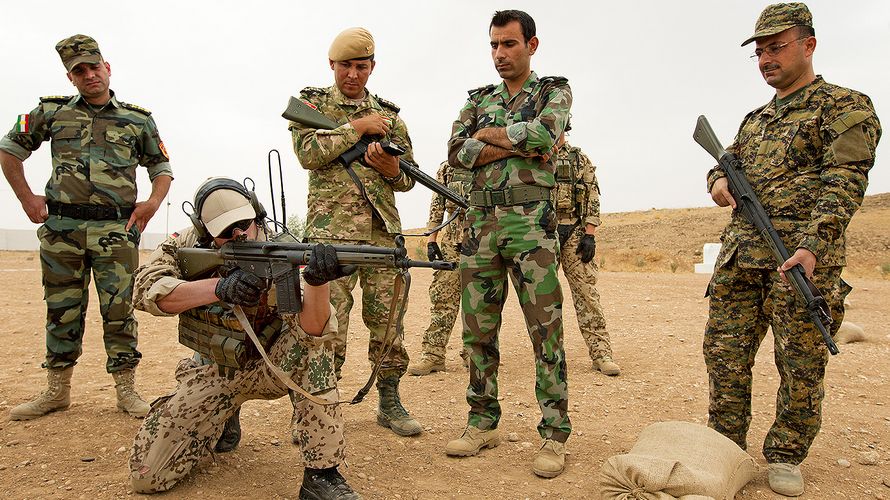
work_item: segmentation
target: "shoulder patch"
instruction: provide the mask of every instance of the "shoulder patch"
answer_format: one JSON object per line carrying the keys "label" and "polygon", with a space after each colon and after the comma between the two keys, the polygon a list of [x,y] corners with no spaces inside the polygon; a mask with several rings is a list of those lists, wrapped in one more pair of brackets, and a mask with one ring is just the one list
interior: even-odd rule
{"label": "shoulder patch", "polygon": [[497,86],[493,84],[489,84],[484,86],[469,90],[468,93],[470,97],[474,97],[480,94],[485,92],[489,92]]}
{"label": "shoulder patch", "polygon": [[328,88],[310,87],[306,87],[301,90],[300,94],[308,96],[319,95],[327,95],[328,91]]}
{"label": "shoulder patch", "polygon": [[838,136],[842,134],[856,125],[864,121],[871,116],[871,113],[863,110],[855,110],[842,114],[828,127]]}
{"label": "shoulder patch", "polygon": [[380,104],[384,107],[389,109],[396,113],[400,112],[400,108],[394,103],[385,99],[381,98],[375,94],[374,97],[378,102]]}
{"label": "shoulder patch", "polygon": [[43,102],[66,103],[71,100],[75,96],[43,96],[45,97],[40,97],[40,101]]}
{"label": "shoulder patch", "polygon": [[151,111],[148,110],[139,106],[133,104],[122,102],[121,101],[121,106],[127,109],[139,112],[146,115],[147,116],[151,115]]}

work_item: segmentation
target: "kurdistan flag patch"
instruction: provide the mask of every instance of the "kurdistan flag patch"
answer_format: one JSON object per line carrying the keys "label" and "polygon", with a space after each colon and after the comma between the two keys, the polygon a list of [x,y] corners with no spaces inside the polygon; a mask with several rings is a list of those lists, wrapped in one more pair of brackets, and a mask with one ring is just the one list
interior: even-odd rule
{"label": "kurdistan flag patch", "polygon": [[29,114],[20,114],[18,118],[16,126],[16,132],[21,133],[28,133],[30,130],[30,118]]}

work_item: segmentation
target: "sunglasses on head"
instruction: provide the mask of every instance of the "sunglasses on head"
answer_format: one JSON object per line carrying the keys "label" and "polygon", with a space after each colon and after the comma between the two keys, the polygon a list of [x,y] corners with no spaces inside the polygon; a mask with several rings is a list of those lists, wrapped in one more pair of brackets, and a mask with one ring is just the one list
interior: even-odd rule
{"label": "sunglasses on head", "polygon": [[244,220],[238,221],[230,225],[217,236],[218,238],[229,239],[233,237],[235,229],[238,229],[242,231],[247,231],[255,220],[251,219],[246,219]]}

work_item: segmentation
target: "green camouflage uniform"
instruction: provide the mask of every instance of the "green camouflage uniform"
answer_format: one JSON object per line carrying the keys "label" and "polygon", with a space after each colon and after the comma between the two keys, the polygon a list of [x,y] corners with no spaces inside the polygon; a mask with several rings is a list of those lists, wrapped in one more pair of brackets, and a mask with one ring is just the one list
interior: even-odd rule
{"label": "green camouflage uniform", "polygon": [[[169,490],[202,459],[210,453],[223,431],[225,423],[245,401],[256,399],[274,400],[288,394],[288,389],[257,354],[241,369],[237,370],[232,378],[221,376],[215,364],[202,364],[192,358],[181,360],[176,370],[177,388],[172,394],[156,400],[136,436],[129,460],[133,487],[137,492],[144,493]],[[300,328],[298,315],[282,315],[280,334],[271,337],[266,346],[270,359],[304,389],[334,403],[338,399],[333,364],[333,338],[336,332],[336,319],[332,316],[322,337],[309,336]],[[337,405],[321,406],[300,398],[295,403],[296,427],[305,467],[320,469],[337,466],[345,460],[342,412]],[[137,308],[158,316],[172,316],[158,309],[157,302],[183,282],[176,260],[176,249],[195,247],[198,239],[193,229],[189,228],[165,241],[136,272],[134,302]],[[244,307],[246,316],[254,321],[253,327],[262,339],[263,318],[277,317],[274,304],[274,287],[258,307]],[[235,331],[244,331],[230,313],[220,316],[218,304],[199,307],[204,317],[214,314],[214,322],[222,321]]]}
{"label": "green camouflage uniform", "polygon": [[562,293],[557,273],[559,248],[555,213],[550,198],[516,204],[523,194],[535,192],[527,187],[540,188],[550,197],[555,184],[555,166],[552,160],[544,163],[539,156],[528,158],[517,156],[473,167],[485,143],[471,137],[474,132],[485,127],[506,127],[507,136],[518,152],[543,155],[551,151],[568,120],[572,97],[567,81],[562,78],[539,78],[533,72],[518,93],[511,98],[504,83],[473,90],[454,124],[449,145],[449,163],[474,170],[474,179],[461,244],[461,301],[464,345],[469,354],[470,380],[466,398],[470,406],[468,425],[484,430],[497,427],[501,411],[498,402],[497,374],[499,361],[498,340],[502,311],[506,298],[506,278],[509,270],[528,328],[536,361],[536,395],[542,414],[538,429],[543,438],[565,443],[570,433],[566,365],[562,340]]}
{"label": "green camouflage uniform", "polygon": [[560,261],[573,297],[580,331],[588,347],[591,360],[612,356],[610,340],[597,288],[598,268],[595,259],[587,263],[582,262],[577,252],[578,245],[587,225],[600,226],[599,188],[595,172],[595,167],[581,149],[565,143],[558,151],[556,162],[557,168],[557,186],[556,207],[561,239],[564,229],[572,228],[567,234],[568,238],[561,242]]}
{"label": "green camouflage uniform", "polygon": [[[402,230],[393,191],[406,191],[414,187],[414,180],[402,172],[390,179],[356,161],[350,165],[362,184],[362,193],[337,157],[358,142],[360,136],[348,122],[375,112],[391,120],[392,126],[386,139],[408,151],[400,158],[413,163],[411,143],[406,126],[398,115],[398,107],[367,92],[363,100],[350,100],[335,86],[323,89],[311,87],[301,90],[301,98],[315,106],[325,116],[342,125],[332,130],[313,129],[294,122],[290,123],[294,149],[302,166],[309,171],[308,208],[305,235],[309,241],[333,244],[361,244],[392,247],[394,238]],[[362,316],[370,334],[368,358],[373,362],[381,354],[397,270],[360,267],[354,274],[331,282],[331,301],[335,308],[339,327],[336,345],[336,365],[338,375],[345,360],[349,315],[353,305],[352,291],[358,282],[362,288]],[[407,369],[408,355],[402,343],[403,324],[397,320],[396,329],[399,334],[378,373],[378,379],[403,375]]]}
{"label": "green camouflage uniform", "polygon": [[[452,271],[436,270],[429,288],[430,308],[430,324],[423,335],[422,355],[437,361],[444,361],[447,345],[459,311],[461,291],[460,286],[460,274]],[[464,221],[463,213],[445,227],[440,230],[438,243],[445,261],[457,262],[459,259],[460,229]],[[472,171],[463,168],[455,169],[443,161],[437,173],[437,180],[463,196],[467,196],[472,180]],[[431,203],[427,228],[431,229],[441,224],[444,220],[446,211],[452,214],[458,207],[440,195],[435,194]]]}
{"label": "green camouflage uniform", "polygon": [[[142,355],[137,350],[137,326],[132,307],[132,274],[138,264],[139,229],[134,225],[129,231],[124,230],[130,214],[120,214],[119,209],[132,209],[137,197],[136,166],[146,166],[151,181],[160,175],[173,175],[167,156],[149,111],[117,100],[113,93],[111,100],[105,106],[91,106],[80,95],[71,97],[44,97],[36,108],[27,115],[28,131],[19,131],[16,127],[0,141],[0,148],[23,161],[45,141],[50,140],[53,172],[44,190],[51,215],[38,230],[43,281],[47,306],[46,338],[47,350],[44,368],[61,369],[75,365],[81,353],[91,269],[95,280],[103,322],[104,340],[107,357],[106,369],[111,372],[134,368]],[[88,213],[76,218],[52,214],[52,204],[76,205],[117,211],[116,220],[91,220]]]}
{"label": "green camouflage uniform", "polygon": [[[852,288],[840,278],[845,261],[845,228],[862,201],[881,130],[870,99],[858,92],[827,83],[820,77],[778,105],[774,100],[746,115],[730,151],[738,155],[747,178],[790,252],[805,247],[818,257],[812,280],[825,296],[833,316],[831,335],[835,334],[844,317],[844,298]],[[710,310],[704,341],[704,354],[710,382],[709,425],[745,448],[746,435],[751,419],[751,382],[755,355],[768,327],[772,327],[775,345],[775,361],[781,378],[777,396],[776,418],[764,441],[763,452],[769,463],[801,464],[820,428],[823,381],[828,355],[823,339],[790,285],[781,281],[773,255],[755,227],[736,210],[721,237],[722,246],[709,288]],[[715,181],[726,174],[716,167],[708,175],[709,193]]]}

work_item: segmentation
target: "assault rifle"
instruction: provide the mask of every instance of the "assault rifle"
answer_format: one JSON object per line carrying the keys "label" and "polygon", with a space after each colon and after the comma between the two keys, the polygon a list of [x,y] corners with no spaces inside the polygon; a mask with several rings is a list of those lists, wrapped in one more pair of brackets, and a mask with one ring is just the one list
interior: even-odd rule
{"label": "assault rifle", "polygon": [[[238,267],[276,284],[277,306],[282,313],[296,313],[301,311],[301,302],[299,282],[299,266],[307,264],[314,244],[265,241],[229,241],[219,249],[185,248],[177,249],[177,260],[184,279],[190,281],[208,277],[222,265]],[[414,267],[432,268],[438,270],[454,270],[457,266],[454,262],[440,261],[416,261],[408,258],[403,238],[396,237],[396,247],[392,248],[366,245],[335,245],[339,264],[393,268],[404,270]]]}
{"label": "assault rifle", "polygon": [[[281,114],[285,119],[318,129],[330,130],[338,127],[339,125],[303,101],[294,97],[290,97],[287,109]],[[465,211],[469,208],[467,201],[461,196],[425,173],[417,167],[399,158],[399,169],[413,179],[436,193],[451,201]],[[374,142],[378,142],[378,137],[364,135],[356,145],[339,156],[338,160],[347,168],[354,161],[362,162],[368,146]],[[406,151],[397,145],[387,142],[381,142],[384,151],[393,156],[402,156]]]}
{"label": "assault rifle", "polygon": [[[779,266],[791,256],[770,220],[768,215],[753,190],[743,172],[740,160],[733,154],[724,150],[705,117],[700,115],[693,136],[694,140],[716,159],[728,178],[729,188],[733,197],[737,202],[738,209],[747,220],[756,227],[769,246]],[[829,351],[833,355],[839,354],[839,349],[831,337],[828,329],[833,322],[828,305],[821,293],[805,275],[802,265],[798,264],[785,273],[798,295],[804,302],[812,322],[818,328]]]}

